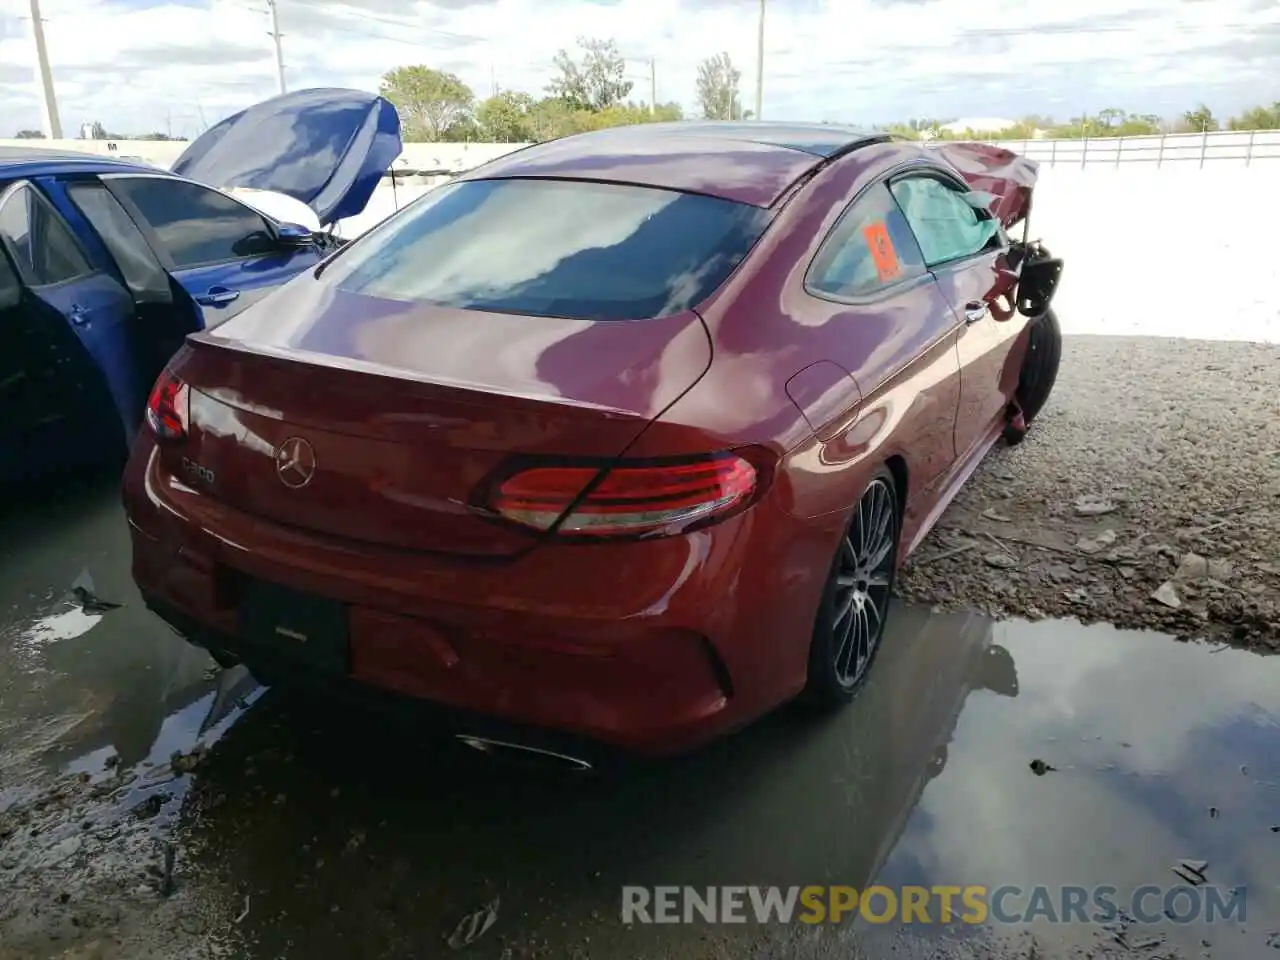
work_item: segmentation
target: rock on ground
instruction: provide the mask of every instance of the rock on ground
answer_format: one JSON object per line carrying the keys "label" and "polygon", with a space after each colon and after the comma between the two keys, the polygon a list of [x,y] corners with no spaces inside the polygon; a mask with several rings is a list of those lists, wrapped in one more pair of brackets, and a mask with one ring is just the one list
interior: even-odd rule
{"label": "rock on ground", "polygon": [[1063,616],[1213,639],[1262,650],[1280,651],[1280,345],[1138,337],[1068,336],[1055,392],[1023,443],[1013,448],[998,444],[903,570],[897,588],[903,599],[944,607],[978,609],[997,616]]}

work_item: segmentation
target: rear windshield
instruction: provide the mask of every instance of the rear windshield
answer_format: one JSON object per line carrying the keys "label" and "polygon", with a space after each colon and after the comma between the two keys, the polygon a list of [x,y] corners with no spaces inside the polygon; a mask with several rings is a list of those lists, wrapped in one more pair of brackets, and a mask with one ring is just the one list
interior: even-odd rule
{"label": "rear windshield", "polygon": [[390,299],[508,313],[606,321],[649,319],[680,312],[706,299],[740,262],[766,226],[769,214],[760,208],[715,198],[644,187],[576,181],[501,179],[456,182],[437,188],[404,213],[354,246],[332,265],[338,287],[349,292]]}

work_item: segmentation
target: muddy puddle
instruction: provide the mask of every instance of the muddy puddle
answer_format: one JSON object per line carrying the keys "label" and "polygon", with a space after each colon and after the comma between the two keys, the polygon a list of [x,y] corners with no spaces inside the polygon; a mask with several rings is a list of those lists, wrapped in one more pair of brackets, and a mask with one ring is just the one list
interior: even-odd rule
{"label": "muddy puddle", "polygon": [[[692,757],[597,775],[515,769],[443,740],[409,718],[375,717],[263,689],[241,671],[220,671],[143,611],[129,583],[127,539],[112,483],[31,504],[3,520],[0,581],[0,958],[335,957],[619,958],[890,957],[1280,957],[1280,672],[1278,659],[1069,622],[994,622],[982,617],[900,608],[869,686],[849,709],[823,717],[791,709]],[[872,885],[1006,888],[999,922],[911,925],[858,918],[838,924],[621,923],[622,887]],[[1116,916],[1073,916],[1061,907],[1065,889],[1110,893]],[[1228,918],[1204,919],[1211,895],[1225,906],[1239,893]],[[1173,906],[1187,922],[1163,916],[1168,890],[1190,888]],[[1049,906],[1025,918],[1037,885]],[[87,607],[77,585],[114,608]],[[1133,891],[1149,891],[1134,917]]]}

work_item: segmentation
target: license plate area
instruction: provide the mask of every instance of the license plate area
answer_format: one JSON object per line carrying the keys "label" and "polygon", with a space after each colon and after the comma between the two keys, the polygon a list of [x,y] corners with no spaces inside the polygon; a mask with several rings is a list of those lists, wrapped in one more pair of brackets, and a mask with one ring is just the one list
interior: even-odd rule
{"label": "license plate area", "polygon": [[267,581],[247,579],[240,585],[239,620],[241,640],[247,646],[259,648],[327,673],[344,674],[349,673],[349,622],[347,606],[342,602],[309,594]]}

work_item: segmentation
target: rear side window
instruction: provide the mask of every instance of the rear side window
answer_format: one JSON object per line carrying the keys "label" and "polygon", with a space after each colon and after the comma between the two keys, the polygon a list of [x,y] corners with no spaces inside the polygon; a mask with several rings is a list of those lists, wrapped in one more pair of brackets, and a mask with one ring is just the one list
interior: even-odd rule
{"label": "rear side window", "polygon": [[573,181],[507,179],[456,182],[436,189],[402,214],[353,245],[332,267],[340,289],[381,298],[526,315],[607,321],[639,320],[670,315],[697,305],[721,285],[763,232],[770,216],[762,209],[716,198],[645,187]]}
{"label": "rear side window", "polygon": [[153,231],[159,243],[178,268],[228,261],[272,252],[275,242],[264,218],[246,206],[218,191],[187,181],[157,177],[112,177],[109,181],[111,190],[123,195],[136,209]]}
{"label": "rear side window", "polygon": [[167,275],[153,254],[139,229],[116,199],[100,183],[77,183],[68,188],[70,197],[96,231],[116,262],[130,290],[139,301],[169,303],[172,299]]}
{"label": "rear side window", "polygon": [[894,182],[891,189],[911,226],[929,267],[977,254],[999,241],[999,225],[994,219],[982,219],[960,191],[932,178],[916,176]]}
{"label": "rear side window", "polygon": [[838,297],[865,296],[925,273],[924,259],[905,218],[884,184],[876,184],[860,196],[843,215],[822,245],[811,266],[807,278],[807,286],[815,293]]}
{"label": "rear side window", "polygon": [[47,286],[61,283],[92,273],[93,269],[80,249],[69,229],[57,215],[51,205],[28,184],[20,184],[0,197],[0,235],[24,278],[32,286]]}

